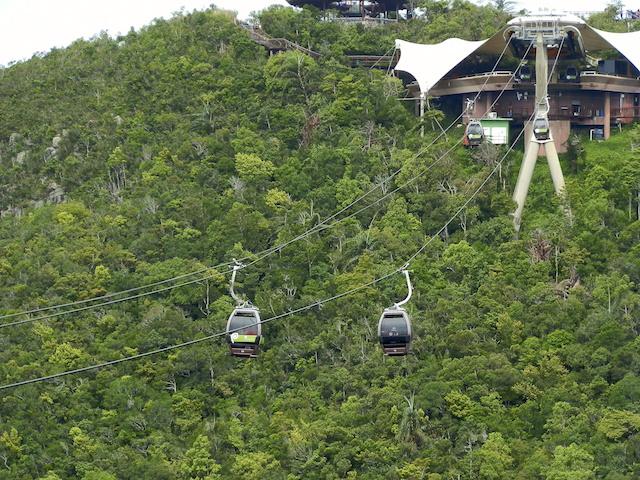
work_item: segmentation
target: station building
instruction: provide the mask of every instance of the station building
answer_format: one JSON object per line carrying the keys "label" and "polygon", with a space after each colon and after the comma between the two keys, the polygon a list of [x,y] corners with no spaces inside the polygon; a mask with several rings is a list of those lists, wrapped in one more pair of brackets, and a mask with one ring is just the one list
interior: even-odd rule
{"label": "station building", "polygon": [[354,21],[375,22],[394,21],[399,19],[401,10],[408,19],[412,17],[414,10],[415,0],[286,0],[291,5],[297,7],[312,6],[324,11],[336,11],[339,16],[335,18],[344,21]]}
{"label": "station building", "polygon": [[[508,131],[523,128],[535,109],[535,50],[525,42],[515,40],[515,33],[544,31],[546,38],[564,38],[561,44],[547,44],[550,78],[548,87],[549,117],[558,148],[561,152],[571,130],[581,131],[595,138],[608,138],[612,128],[620,128],[640,119],[640,32],[620,33],[605,32],[589,26],[584,20],[572,15],[541,15],[519,17],[512,20],[491,38],[479,41],[469,41],[451,38],[437,44],[418,44],[400,40],[395,41],[401,56],[394,70],[406,80],[410,91],[418,99],[428,98],[451,116],[464,115],[465,121],[488,119],[491,124],[501,121]],[[505,135],[499,134],[496,138],[509,138],[509,132]]]}

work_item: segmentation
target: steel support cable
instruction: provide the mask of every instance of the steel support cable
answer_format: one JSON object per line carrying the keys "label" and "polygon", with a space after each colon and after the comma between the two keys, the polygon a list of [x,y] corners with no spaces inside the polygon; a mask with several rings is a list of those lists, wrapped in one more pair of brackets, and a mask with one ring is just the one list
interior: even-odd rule
{"label": "steel support cable", "polygon": [[381,56],[378,59],[370,68],[369,66],[369,70],[371,70],[377,66],[383,58],[385,58],[389,53],[394,52],[395,52],[396,48],[395,45],[388,50]]}
{"label": "steel support cable", "polygon": [[[0,385],[0,391],[26,385],[50,380],[103,368],[179,349],[201,343],[239,331],[248,327],[244,326],[236,329],[220,332],[192,340],[125,357],[88,366],[3,385]],[[328,298],[279,314],[248,326],[253,326],[272,322],[282,318],[301,313],[350,295],[386,280],[406,268],[408,264],[427,248],[430,243],[437,238],[444,229],[457,218],[457,216],[477,194],[497,170],[497,164],[481,185],[457,212],[449,218],[442,228],[430,237],[428,241],[401,266],[384,275],[364,284]],[[521,131],[499,163],[500,164],[513,149],[523,132]]]}
{"label": "steel support cable", "polygon": [[[323,300],[317,301],[302,307],[282,313],[248,326],[268,323],[283,318],[300,313],[353,294],[383,281],[406,269],[412,261],[422,253],[457,217],[477,195],[493,176],[524,133],[524,128],[517,136],[500,160],[489,173],[485,179],[475,191],[436,233],[432,234],[428,240],[398,268],[384,275],[364,284]],[[214,339],[247,328],[246,326],[235,329],[217,333],[196,339],[125,357],[80,368],[3,385],[0,385],[0,391],[30,384],[38,383],[75,374],[82,373],[115,365],[126,362],[131,361],[190,346]],[[551,70],[555,69],[558,56]],[[529,118],[530,122],[535,112]]]}
{"label": "steel support cable", "polygon": [[[118,296],[161,285],[204,273],[209,270],[231,265],[232,261],[219,264],[140,286],[86,299],[6,314],[0,316],[0,320],[37,313],[110,299]],[[400,173],[402,169],[398,169],[352,202],[303,233],[284,243],[264,250],[258,253],[259,256],[266,254],[270,255],[279,251],[290,244],[300,240],[312,233],[321,230],[324,225],[365,198]],[[109,305],[141,297],[146,296],[198,282],[211,277],[206,277],[191,282],[174,285],[169,288],[158,289],[141,294],[103,303],[94,307]],[[413,161],[423,154],[451,129],[464,114],[463,112],[431,142],[412,157]],[[35,318],[0,325],[1,328],[58,316],[67,313],[73,313],[90,309],[82,308]],[[506,52],[511,39],[509,39],[490,73],[494,72]],[[488,83],[490,76],[488,74],[481,88],[474,98],[474,103]],[[244,262],[252,257],[248,256],[239,260]],[[503,87],[500,96],[505,91]],[[388,52],[396,48],[392,47]]]}
{"label": "steel support cable", "polygon": [[231,265],[234,262],[225,262],[214,266],[203,268],[198,270],[179,275],[155,282],[99,296],[66,303],[42,307],[24,311],[0,315],[0,320],[37,313],[45,311],[57,309],[94,302],[99,300],[103,300],[152,287],[168,283],[185,278],[203,273],[209,270]]}
{"label": "steel support cable", "polygon": [[[461,138],[456,144],[431,164],[402,185],[389,192],[382,197],[351,214],[325,227],[328,222],[354,205],[402,171],[398,168],[394,173],[352,202],[310,229],[284,243],[275,246],[258,253],[258,257],[240,267],[245,269],[289,245],[305,238],[316,232],[332,227],[358,214],[383,200],[399,190],[405,187],[430,170],[460,143]],[[203,277],[158,289],[83,307],[11,322],[0,325],[0,329],[52,318],[102,307],[140,298],[201,282],[214,277],[215,273]],[[45,307],[28,312],[30,313],[76,305],[113,297],[122,294],[170,282],[180,278],[184,278],[222,266],[228,266],[232,262],[227,262],[219,265],[150,284],[120,292],[116,292],[105,296],[73,302],[56,307]],[[450,129],[461,116],[459,116],[448,128],[439,135],[426,147],[425,151]],[[489,108],[494,106],[501,97],[510,82],[507,82]],[[499,58],[494,65],[493,70],[497,67],[509,44],[508,41]],[[481,89],[476,95],[474,102],[486,86],[490,76],[487,76]],[[19,312],[5,316],[0,316],[0,319],[18,316]],[[533,43],[531,43],[522,58],[520,64],[526,57]],[[418,158],[424,151],[416,153],[412,159]],[[241,259],[242,262],[252,258],[248,256]],[[514,71],[511,80],[516,75]],[[229,273],[229,270],[221,274]],[[22,315],[28,314],[23,312]]]}
{"label": "steel support cable", "polygon": [[[120,303],[127,301],[136,299],[190,285],[211,279],[218,274],[226,275],[234,270],[233,268],[223,272],[215,272],[206,276],[129,296],[115,299],[104,302],[52,313],[45,314],[30,318],[0,324],[0,329],[16,326],[43,320],[55,318],[73,313],[77,313]],[[312,229],[305,232],[284,243],[265,251],[256,258],[247,263],[244,263],[235,270],[247,268],[257,263],[289,245],[322,230],[331,228],[351,218],[383,200],[397,191],[415,181],[419,177],[415,176],[404,184],[371,203],[345,217],[339,219],[323,228],[318,228],[323,224],[318,224]],[[422,175],[431,169],[457,147],[461,140],[460,140],[422,171],[418,175]],[[245,260],[249,257],[245,257],[241,260]]]}

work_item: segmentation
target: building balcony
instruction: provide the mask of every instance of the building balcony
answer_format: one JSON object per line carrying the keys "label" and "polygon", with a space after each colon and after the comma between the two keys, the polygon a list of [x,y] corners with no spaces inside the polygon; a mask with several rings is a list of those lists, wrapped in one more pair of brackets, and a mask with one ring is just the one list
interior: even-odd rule
{"label": "building balcony", "polygon": [[499,91],[506,87],[508,89],[513,89],[514,82],[513,79],[513,72],[507,71],[496,71],[471,75],[457,78],[445,78],[436,83],[433,88],[429,91],[429,95],[436,97],[459,94],[475,93],[482,90],[487,91]]}
{"label": "building balcony", "polygon": [[640,106],[633,106],[635,107],[612,108],[611,111],[611,117],[614,119],[620,119],[624,123],[628,123],[624,121],[633,121],[640,118]]}
{"label": "building balcony", "polygon": [[[429,92],[429,96],[438,97],[451,95],[476,93],[480,91],[494,92],[504,90],[535,90],[535,80],[523,81],[514,79],[511,71],[497,71],[454,78],[445,78],[439,81]],[[549,85],[549,91],[568,90],[605,91],[620,93],[638,94],[640,90],[640,79],[636,78],[617,75],[599,73],[594,71],[583,71],[577,80],[570,81],[557,79]]]}
{"label": "building balcony", "polygon": [[[555,108],[553,106],[548,114],[550,121],[569,121],[573,124],[580,125],[602,125],[605,121],[605,113],[603,108],[583,108],[565,107]],[[497,105],[494,110],[499,117],[511,119],[518,123],[523,123],[529,120],[533,112],[533,106],[517,108],[513,108]],[[612,123],[617,122],[626,124],[640,119],[640,107],[624,107],[622,108],[611,108],[611,113],[610,118]]]}

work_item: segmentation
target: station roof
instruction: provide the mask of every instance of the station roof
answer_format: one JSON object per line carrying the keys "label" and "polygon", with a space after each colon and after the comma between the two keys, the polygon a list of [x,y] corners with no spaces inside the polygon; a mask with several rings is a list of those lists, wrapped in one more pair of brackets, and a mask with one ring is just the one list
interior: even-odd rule
{"label": "station roof", "polygon": [[[346,6],[350,3],[355,3],[347,0],[286,0],[290,5],[298,7],[309,5],[322,9],[323,8],[333,8]],[[410,3],[406,0],[367,0],[366,4],[370,5],[375,4],[383,6],[384,9],[390,10],[398,8],[403,9]]]}
{"label": "station roof", "polygon": [[580,32],[585,52],[592,52],[610,49],[616,50],[640,71],[640,32],[620,33],[605,32],[591,27],[578,17],[571,15],[538,15],[514,18],[502,29],[488,39],[477,41],[469,41],[456,38],[451,38],[436,44],[419,44],[396,39],[396,48],[400,50],[400,58],[394,70],[410,73],[416,80],[422,93],[428,94],[429,90],[455,67],[472,55],[500,55],[505,48],[510,31],[525,23],[548,22],[556,22],[562,27],[571,26]]}

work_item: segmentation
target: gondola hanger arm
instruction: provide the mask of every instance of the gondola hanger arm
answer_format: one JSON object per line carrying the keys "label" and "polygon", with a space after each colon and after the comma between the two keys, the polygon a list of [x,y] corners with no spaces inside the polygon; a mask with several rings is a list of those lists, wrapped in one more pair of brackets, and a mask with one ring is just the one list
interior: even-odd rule
{"label": "gondola hanger arm", "polygon": [[410,277],[410,273],[408,269],[406,268],[409,266],[405,266],[401,271],[405,276],[407,284],[408,292],[408,293],[405,299],[395,304],[395,308],[399,308],[408,302],[412,296],[413,290],[413,289]]}
{"label": "gondola hanger arm", "polygon": [[234,287],[236,278],[237,271],[245,266],[234,258],[234,265],[229,288],[230,294],[238,306],[245,304],[245,301],[235,293]]}

